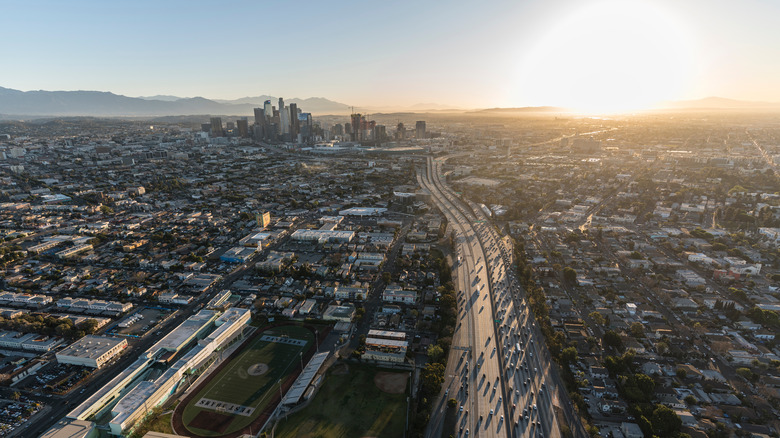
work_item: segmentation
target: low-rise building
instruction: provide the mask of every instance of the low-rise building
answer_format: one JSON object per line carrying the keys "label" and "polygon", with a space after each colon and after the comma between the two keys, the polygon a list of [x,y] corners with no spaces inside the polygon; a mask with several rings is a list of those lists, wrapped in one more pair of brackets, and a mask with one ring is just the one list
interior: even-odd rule
{"label": "low-rise building", "polygon": [[26,334],[10,331],[0,332],[0,347],[39,352],[47,352],[52,350],[64,341],[59,338],[43,336],[33,333]]}
{"label": "low-rise building", "polygon": [[90,250],[94,247],[90,244],[81,244],[83,245],[78,245],[68,248],[62,250],[55,253],[55,256],[61,259],[65,259],[82,252]]}
{"label": "low-rise building", "polygon": [[330,320],[344,322],[351,322],[353,318],[355,313],[355,307],[349,304],[344,304],[342,305],[331,305],[324,311],[322,319],[325,320]]}
{"label": "low-rise building", "polygon": [[400,287],[396,286],[389,286],[383,291],[382,298],[384,302],[394,303],[413,304],[417,301],[417,292],[410,290],[405,290]]}
{"label": "low-rise building", "polygon": [[224,253],[220,256],[220,260],[230,263],[243,263],[255,253],[258,247],[249,247],[237,246],[229,249]]}
{"label": "low-rise building", "polygon": [[366,339],[366,349],[362,357],[368,359],[386,362],[390,362],[399,363],[404,361],[408,345],[405,333],[401,332],[374,330],[370,330]]}
{"label": "low-rise building", "polygon": [[125,339],[101,336],[87,335],[56,354],[56,358],[59,363],[85,366],[95,368],[100,368],[107,362],[121,353],[122,350],[128,345]]}

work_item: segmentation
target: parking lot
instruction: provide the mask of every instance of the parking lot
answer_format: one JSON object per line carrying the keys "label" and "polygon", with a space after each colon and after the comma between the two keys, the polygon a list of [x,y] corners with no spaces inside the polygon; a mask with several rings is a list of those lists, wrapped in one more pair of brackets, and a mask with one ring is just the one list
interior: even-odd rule
{"label": "parking lot", "polygon": [[21,395],[18,401],[0,401],[0,436],[4,436],[17,428],[22,426],[24,422],[41,409],[44,406],[39,402],[32,401]]}
{"label": "parking lot", "polygon": [[[172,310],[168,311],[162,308],[144,307],[120,320],[115,326],[111,328],[109,334],[116,335],[121,335],[135,337],[140,337],[152,330],[162,321],[174,312]],[[126,327],[120,327],[119,325],[125,322],[132,322]]]}
{"label": "parking lot", "polygon": [[44,392],[56,394],[62,394],[67,392],[82,380],[93,372],[93,369],[81,366],[53,363],[40,369],[35,375],[28,377],[19,384],[19,388],[31,391]]}

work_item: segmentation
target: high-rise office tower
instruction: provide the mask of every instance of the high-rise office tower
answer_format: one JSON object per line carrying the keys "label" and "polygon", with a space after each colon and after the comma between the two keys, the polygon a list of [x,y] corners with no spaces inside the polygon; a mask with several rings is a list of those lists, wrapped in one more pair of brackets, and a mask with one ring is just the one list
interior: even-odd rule
{"label": "high-rise office tower", "polygon": [[210,119],[211,125],[210,129],[212,137],[224,137],[224,132],[221,119],[220,117],[213,117]]}
{"label": "high-rise office tower", "polygon": [[297,141],[298,134],[300,130],[299,129],[298,111],[297,104],[293,103],[289,103],[290,123],[290,132],[292,141]]}
{"label": "high-rise office tower", "polygon": [[360,113],[356,114],[352,114],[351,117],[352,137],[352,141],[361,141],[361,136],[362,126],[361,121],[362,117]]}
{"label": "high-rise office tower", "polygon": [[245,118],[236,121],[236,123],[238,134],[241,138],[249,138],[248,120]]}
{"label": "high-rise office tower", "polygon": [[264,115],[266,119],[267,122],[271,122],[268,120],[273,117],[273,108],[271,102],[271,100],[266,100],[264,103]]}
{"label": "high-rise office tower", "polygon": [[386,127],[383,125],[376,125],[375,128],[375,141],[380,142],[381,142],[385,141],[387,136],[386,133]]}
{"label": "high-rise office tower", "polygon": [[[290,134],[290,119],[289,108],[285,107],[280,107],[279,110],[280,113],[281,131],[282,134]],[[280,103],[282,103],[281,100],[280,98]]]}
{"label": "high-rise office tower", "polygon": [[425,138],[426,134],[426,122],[424,121],[417,121],[416,124],[416,138],[421,139]]}
{"label": "high-rise office tower", "polygon": [[254,108],[254,123],[257,125],[263,125],[264,123],[264,110],[261,108]]}
{"label": "high-rise office tower", "polygon": [[399,140],[404,140],[406,136],[406,130],[404,124],[401,122],[399,122],[396,129],[396,138]]}

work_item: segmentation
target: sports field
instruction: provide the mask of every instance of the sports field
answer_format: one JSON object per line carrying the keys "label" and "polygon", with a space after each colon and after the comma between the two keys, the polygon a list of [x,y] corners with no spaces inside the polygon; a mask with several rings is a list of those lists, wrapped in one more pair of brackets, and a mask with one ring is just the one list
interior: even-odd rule
{"label": "sports field", "polygon": [[295,326],[282,326],[267,330],[251,340],[251,344],[244,346],[241,352],[221,369],[197,394],[190,398],[182,413],[182,422],[191,434],[207,437],[228,435],[238,431],[252,423],[263,411],[274,397],[279,395],[279,382],[288,380],[289,375],[300,367],[301,353],[305,354],[314,340],[313,332],[303,327]]}
{"label": "sports field", "polygon": [[409,372],[384,371],[372,366],[354,363],[345,364],[336,364],[329,370],[321,388],[309,405],[302,410],[280,421],[274,435],[278,438],[347,438],[362,437],[393,438],[404,436],[406,416]]}

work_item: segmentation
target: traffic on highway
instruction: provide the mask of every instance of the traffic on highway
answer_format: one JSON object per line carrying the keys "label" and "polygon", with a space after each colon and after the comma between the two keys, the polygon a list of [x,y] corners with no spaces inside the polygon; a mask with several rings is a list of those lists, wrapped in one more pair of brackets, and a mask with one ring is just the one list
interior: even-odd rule
{"label": "traffic on highway", "polygon": [[[458,290],[459,324],[454,337],[442,399],[455,398],[458,403],[457,436],[512,437],[557,437],[561,434],[555,416],[555,406],[571,407],[568,400],[558,401],[559,382],[556,375],[551,377],[551,358],[526,302],[524,292],[510,268],[512,249],[501,239],[476,205],[463,202],[443,183],[440,174],[441,163],[429,158],[425,171],[419,178],[421,185],[430,191],[436,204],[447,218],[453,231],[457,257],[456,273]],[[430,436],[436,436],[434,428],[429,428]]]}

